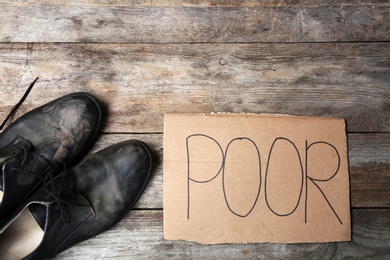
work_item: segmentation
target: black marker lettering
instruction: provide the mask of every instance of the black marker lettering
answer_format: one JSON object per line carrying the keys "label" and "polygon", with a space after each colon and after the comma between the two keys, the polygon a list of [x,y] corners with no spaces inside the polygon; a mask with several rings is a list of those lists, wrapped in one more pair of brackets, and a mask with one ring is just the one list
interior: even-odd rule
{"label": "black marker lettering", "polygon": [[[260,153],[258,147],[254,141],[246,137],[240,137],[232,139],[228,144],[224,152],[217,140],[204,134],[194,134],[188,136],[186,139],[187,163],[187,219],[190,219],[190,186],[191,182],[201,184],[212,182],[222,171],[222,186],[225,202],[230,212],[239,217],[245,218],[253,211],[258,201],[262,184],[262,174]],[[325,183],[332,180],[337,174],[340,168],[340,156],[336,147],[329,143],[321,141],[311,143],[309,146],[307,140],[305,143],[305,168],[303,166],[300,154],[296,145],[289,139],[282,137],[277,137],[273,142],[269,151],[264,180],[264,191],[265,201],[268,208],[274,215],[281,217],[292,215],[297,209],[301,201],[304,185],[305,183],[304,213],[305,223],[307,223],[307,205],[309,193],[308,190],[308,182],[312,183],[322,195],[335,216],[342,225],[343,223],[331,204],[327,196],[321,188],[319,183]],[[247,141],[254,147],[258,161],[259,169],[259,184],[257,189],[257,193],[253,202],[248,210],[243,213],[239,213],[231,207],[225,186],[225,176],[227,172],[226,165],[227,156],[229,153],[229,149],[232,144],[241,141]],[[293,152],[286,154],[282,154],[290,160],[297,160],[300,167],[300,183],[299,194],[295,203],[291,205],[291,209],[287,209],[286,212],[280,212],[280,210],[275,210],[275,205],[271,205],[269,199],[269,186],[267,189],[267,183],[270,173],[270,165],[278,162],[273,159],[275,155],[274,146],[280,142],[281,144],[285,143],[293,148]],[[212,176],[202,179],[197,179],[191,175],[191,155],[189,141],[194,138],[200,138],[201,142],[211,141],[218,149],[217,156],[221,153],[221,164],[216,172],[211,171]],[[308,172],[310,160],[308,155],[311,148],[316,147],[321,147],[321,145],[325,147],[330,148],[334,151],[337,156],[337,167],[330,175],[323,178],[316,176],[312,173]],[[199,149],[198,147],[192,148]]]}
{"label": "black marker lettering", "polygon": [[[195,134],[188,136],[186,139],[187,161],[187,219],[189,219],[190,215],[190,181],[198,183],[205,183],[210,182],[216,178],[218,176],[222,169],[224,164],[224,156],[222,148],[218,142],[213,138],[209,136],[202,134]],[[212,178],[205,180],[196,180],[192,178],[191,179],[190,166],[190,159],[189,140],[190,138],[194,138],[196,137],[205,138],[214,141],[215,143],[219,148],[221,152],[221,166],[218,171]]]}
{"label": "black marker lettering", "polygon": [[[270,149],[266,170],[265,177],[265,182],[264,186],[265,194],[265,200],[268,207],[275,215],[283,217],[288,216],[294,213],[296,210],[300,202],[302,194],[303,188],[304,174],[304,170],[302,164],[301,158],[299,152],[297,148],[293,142],[286,138],[281,137],[277,137],[274,141]],[[299,194],[297,200],[297,201],[294,207],[291,211],[284,213],[276,212],[271,206],[268,200],[267,193],[267,180],[269,172],[269,167],[271,163],[271,159],[273,150],[275,145],[278,142],[286,142],[292,145],[296,153],[299,163],[301,170],[301,184]]]}
{"label": "black marker lettering", "polygon": [[[307,140],[306,142],[306,157],[307,159],[308,157],[308,153],[310,148],[317,145],[325,145],[331,147],[335,152],[337,156],[337,168],[333,174],[329,177],[324,179],[315,178],[311,177],[307,171],[308,160],[306,159],[306,194],[309,194],[308,193],[307,183],[310,180],[320,192],[338,220],[342,225],[343,223],[333,207],[332,206],[328,199],[326,195],[317,183],[318,182],[325,182],[329,181],[334,178],[337,174],[340,168],[340,156],[338,151],[335,146],[329,143],[321,141],[319,142],[315,142],[307,146]],[[307,195],[306,195],[305,204],[305,223],[307,223]]]}
{"label": "black marker lettering", "polygon": [[[260,153],[258,148],[254,142],[250,139],[245,137],[239,137],[241,138],[236,138],[230,141],[228,145],[227,146],[225,153],[225,157],[223,169],[222,174],[222,182],[223,192],[226,204],[229,210],[234,214],[238,216],[243,218],[248,216],[251,213],[255,206],[259,197],[261,186],[261,168]],[[259,170],[259,183],[256,196],[254,202],[252,206],[246,214],[240,214],[233,210],[230,205],[226,194],[225,185],[225,179],[226,163],[228,156],[228,152],[230,145],[234,142],[238,141],[242,141],[244,140],[249,141],[255,148],[257,154],[256,155],[258,160]]]}

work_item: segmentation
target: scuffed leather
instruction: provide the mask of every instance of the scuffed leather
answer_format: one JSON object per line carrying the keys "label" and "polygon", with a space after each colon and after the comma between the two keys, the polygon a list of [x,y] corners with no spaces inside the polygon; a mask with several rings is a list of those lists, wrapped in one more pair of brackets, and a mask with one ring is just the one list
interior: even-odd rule
{"label": "scuffed leather", "polygon": [[[0,165],[1,169],[0,188],[3,192],[3,198],[0,202],[0,225],[0,233],[6,224],[4,218],[14,210],[34,191],[42,185],[42,180],[49,171],[54,177],[62,172],[64,164],[70,167],[76,164],[89,149],[97,138],[100,129],[102,118],[101,106],[95,97],[87,93],[80,92],[71,94],[57,99],[33,110],[25,114],[16,120],[0,134]],[[13,155],[18,148],[23,148],[28,153],[27,157]],[[21,160],[27,160],[22,165]]]}
{"label": "scuffed leather", "polygon": [[[58,208],[58,202],[49,196],[44,188],[38,191],[20,210],[33,203],[37,203],[47,206],[46,214],[35,212],[36,216],[45,216],[45,225],[43,241],[34,252],[23,259],[49,259],[72,246],[96,235],[112,227],[125,216],[138,200],[149,180],[152,170],[152,157],[148,146],[141,141],[131,140],[110,146],[94,154],[80,164],[69,170],[61,196],[64,202]],[[65,173],[56,178],[54,182],[57,190]],[[44,207],[38,207],[33,210],[44,210]],[[69,223],[67,220],[67,214],[69,214]],[[63,211],[61,215],[61,206]]]}
{"label": "scuffed leather", "polygon": [[97,99],[93,96],[87,93],[80,92],[64,96],[35,109],[25,114],[16,120],[0,134],[0,148],[6,145],[17,136],[21,136],[30,142],[35,152],[42,155],[56,168],[62,168],[62,162],[66,162],[70,166],[75,165],[82,155],[86,153],[90,146],[89,145],[92,139],[96,138],[101,122],[101,107]]}

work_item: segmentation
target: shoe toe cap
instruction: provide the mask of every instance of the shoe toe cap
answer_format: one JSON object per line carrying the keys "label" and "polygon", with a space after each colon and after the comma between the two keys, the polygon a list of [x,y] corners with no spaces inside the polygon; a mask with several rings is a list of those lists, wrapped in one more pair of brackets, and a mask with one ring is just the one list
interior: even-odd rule
{"label": "shoe toe cap", "polygon": [[152,168],[152,157],[149,149],[144,143],[134,140],[119,143],[109,147],[91,156],[84,164],[87,168],[77,170],[74,174],[78,186],[77,190],[85,195],[90,202],[95,211],[96,216],[96,220],[105,226],[112,226],[122,218],[135,204],[142,193],[150,177]]}

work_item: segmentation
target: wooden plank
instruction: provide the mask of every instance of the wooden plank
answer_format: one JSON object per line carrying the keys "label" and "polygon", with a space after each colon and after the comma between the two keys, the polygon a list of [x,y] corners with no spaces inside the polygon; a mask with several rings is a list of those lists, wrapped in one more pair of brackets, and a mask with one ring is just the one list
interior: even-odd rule
{"label": "wooden plank", "polygon": [[40,79],[19,111],[18,115],[60,96],[77,91],[85,91],[95,94],[102,102],[107,110],[107,118],[103,132],[163,132],[163,113],[205,112],[230,112],[275,113],[346,118],[348,132],[390,132],[390,114],[383,111],[389,111],[390,105],[390,42],[387,43],[327,43],[303,44],[100,44],[0,44],[0,68],[0,117],[4,118],[23,94],[28,85],[38,75]]}
{"label": "wooden plank", "polygon": [[[351,207],[390,207],[390,138],[390,134],[348,134],[351,193]],[[156,158],[156,168],[153,176],[150,182],[140,200],[137,204],[135,208],[148,209],[159,209],[163,208],[163,174],[162,170],[163,150],[163,134],[104,134],[99,139],[91,152],[92,153],[105,147],[118,142],[130,139],[136,139],[144,141],[151,147],[155,154]]]}
{"label": "wooden plank", "polygon": [[383,206],[390,207],[390,134],[348,134],[349,159],[351,184],[351,204],[356,207],[379,207]]}
{"label": "wooden plank", "polygon": [[96,0],[74,0],[70,1],[62,0],[2,0],[0,5],[22,6],[41,5],[73,5],[78,6],[82,5],[105,6],[145,6],[149,7],[156,6],[170,7],[175,6],[206,6],[204,7],[213,6],[234,6],[238,7],[249,6],[253,7],[256,6],[342,6],[377,5],[377,6],[387,4],[386,0],[326,0],[328,1],[320,0],[313,0],[309,1],[305,0],[289,0],[285,1],[275,0],[264,0],[260,1],[256,0],[222,0],[155,0],[112,0],[108,1]]}
{"label": "wooden plank", "polygon": [[182,6],[180,1],[174,6],[152,6],[104,5],[86,4],[82,1],[73,3],[53,1],[37,2],[31,1],[26,5],[19,5],[10,3],[1,5],[0,20],[1,28],[0,41],[5,42],[116,42],[139,43],[197,43],[214,42],[212,43],[284,42],[385,41],[390,39],[389,33],[390,7],[387,3],[375,5],[368,4],[356,5],[332,4],[322,5],[281,5],[255,6],[213,6],[212,2],[205,6]]}
{"label": "wooden plank", "polygon": [[352,241],[340,243],[286,244],[228,244],[206,245],[183,241],[168,241],[163,239],[163,212],[159,210],[143,210],[130,212],[127,217],[110,230],[91,239],[73,247],[59,255],[56,259],[100,259],[104,258],[133,259],[247,259],[299,259],[308,257],[318,259],[340,259],[359,258],[388,259],[390,255],[390,209],[372,210],[352,209]]}

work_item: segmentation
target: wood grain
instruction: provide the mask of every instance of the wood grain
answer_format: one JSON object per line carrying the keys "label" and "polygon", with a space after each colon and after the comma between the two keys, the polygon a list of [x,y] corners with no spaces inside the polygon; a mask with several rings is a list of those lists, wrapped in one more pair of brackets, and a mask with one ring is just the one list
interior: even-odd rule
{"label": "wood grain", "polygon": [[348,137],[349,161],[351,184],[351,204],[356,207],[390,207],[390,164],[388,160],[390,159],[390,134],[350,134]]}
{"label": "wood grain", "polygon": [[[390,134],[348,134],[348,138],[351,192],[351,207],[390,207],[390,170]],[[105,147],[118,142],[130,139],[137,139],[145,142],[153,149],[156,159],[156,168],[153,176],[143,195],[137,204],[135,208],[146,209],[159,209],[163,208],[163,174],[162,170],[163,152],[163,134],[103,134],[99,139],[90,153],[93,153]]]}
{"label": "wood grain", "polygon": [[277,42],[327,42],[386,41],[390,39],[389,33],[390,5],[385,4],[379,5],[324,5],[314,6],[284,5],[278,6],[279,1],[275,5],[257,6],[215,6],[211,4],[204,6],[182,6],[180,2],[173,6],[153,6],[101,5],[77,3],[68,4],[64,1],[45,1],[45,4],[25,5],[5,4],[1,5],[0,19],[2,26],[0,33],[0,41],[5,42],[116,42],[139,43],[203,43],[207,42],[220,43]]}
{"label": "wood grain", "polygon": [[[155,153],[156,167],[152,179],[136,207],[114,228],[63,253],[57,259],[299,259],[390,259],[390,22],[390,2],[381,0],[315,0],[311,1],[301,0],[226,0],[146,0],[71,0],[2,0],[0,6],[0,119],[4,118],[21,97],[29,84],[38,76],[39,80],[30,94],[13,119],[30,110],[63,95],[78,91],[90,92],[100,99],[105,109],[105,123],[100,137],[90,153],[112,144],[129,139],[139,139],[150,145]],[[276,113],[346,118],[347,124],[351,190],[352,222],[352,241],[344,243],[288,244],[203,245],[184,241],[164,241],[163,236],[162,170],[163,152],[163,114],[182,112],[229,112]]]}
{"label": "wood grain", "polygon": [[147,7],[158,6],[166,7],[168,6],[172,7],[177,6],[201,6],[205,7],[226,6],[233,6],[237,7],[250,6],[322,6],[349,6],[370,5],[374,5],[378,6],[387,4],[386,0],[358,0],[360,1],[352,0],[329,0],[331,1],[315,0],[308,1],[304,0],[264,0],[260,1],[256,0],[210,0],[135,0],[112,0],[108,1],[100,0],[74,0],[70,1],[62,0],[1,0],[0,5],[21,6],[48,5],[63,5],[82,6],[86,5],[101,6],[143,6]]}
{"label": "wood grain", "polygon": [[98,236],[73,247],[57,257],[56,259],[105,259],[109,258],[124,259],[219,259],[258,259],[344,259],[354,258],[363,259],[373,257],[377,259],[386,259],[390,257],[390,209],[370,210],[363,210],[357,209],[352,211],[352,241],[340,243],[286,244],[228,244],[206,245],[183,241],[168,241],[163,239],[163,212],[159,210],[133,210],[114,228]]}
{"label": "wood grain", "polygon": [[275,113],[346,118],[348,132],[390,132],[390,126],[390,91],[388,83],[390,79],[390,43],[326,43],[304,44],[106,44],[60,44],[0,44],[0,96],[0,116],[4,118],[21,96],[31,81],[39,75],[39,80],[19,112],[23,113],[50,100],[75,91],[85,91],[96,95],[106,107],[107,119],[103,132],[147,132],[154,133],[163,131],[163,113],[174,113],[197,112],[203,113],[218,112],[228,112]]}

